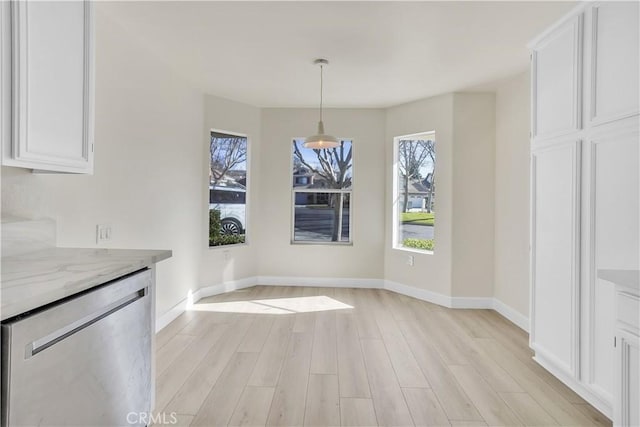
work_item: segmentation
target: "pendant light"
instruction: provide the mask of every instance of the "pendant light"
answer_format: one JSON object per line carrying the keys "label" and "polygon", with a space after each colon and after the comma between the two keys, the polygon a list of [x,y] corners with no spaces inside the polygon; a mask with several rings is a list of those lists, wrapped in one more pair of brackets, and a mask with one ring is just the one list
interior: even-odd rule
{"label": "pendant light", "polygon": [[314,60],[314,64],[320,66],[320,118],[318,124],[318,130],[317,134],[306,138],[304,144],[303,144],[305,148],[316,149],[322,149],[338,147],[340,144],[336,137],[324,133],[324,126],[322,118],[323,104],[323,67],[329,63],[327,59],[321,58]]}

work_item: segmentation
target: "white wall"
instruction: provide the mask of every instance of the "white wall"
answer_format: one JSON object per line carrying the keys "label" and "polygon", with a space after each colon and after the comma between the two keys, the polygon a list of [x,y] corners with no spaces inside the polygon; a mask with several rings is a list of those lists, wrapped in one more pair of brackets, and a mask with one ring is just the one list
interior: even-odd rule
{"label": "white wall", "polygon": [[[385,278],[390,281],[446,295],[451,295],[451,260],[452,244],[451,240],[452,220],[453,112],[454,95],[448,94],[393,107],[387,110],[385,147],[386,159],[384,167],[386,178],[385,182],[386,194],[384,210],[386,214],[384,256]],[[434,230],[435,246],[434,254],[430,254],[393,249],[392,234],[392,219],[391,210],[393,193],[392,182],[393,141],[394,137],[436,130],[436,155],[435,178],[437,189],[435,205],[436,221]],[[410,255],[414,255],[414,266],[408,266],[405,259]]]}
{"label": "white wall", "polygon": [[493,293],[493,269],[494,249],[493,245],[494,225],[494,182],[495,128],[495,97],[493,93],[455,93],[454,98],[453,118],[454,128],[453,158],[452,257],[452,295],[462,297],[491,297]]}
{"label": "white wall", "polygon": [[382,278],[384,262],[383,256],[385,215],[388,211],[384,196],[385,182],[385,166],[384,135],[385,119],[384,110],[372,109],[328,109],[324,111],[324,121],[327,132],[341,138],[353,139],[353,196],[352,211],[353,219],[353,246],[291,244],[292,202],[292,179],[291,175],[292,155],[292,138],[304,137],[316,131],[318,109],[263,109],[262,124],[259,210],[261,227],[258,231],[258,268],[260,276],[271,276],[339,278]]}
{"label": "white wall", "polygon": [[127,248],[173,249],[173,257],[158,264],[157,285],[157,313],[163,313],[199,286],[200,261],[202,256],[202,231],[203,199],[202,158],[203,98],[157,58],[137,46],[134,36],[117,27],[103,10],[103,4],[96,3],[97,48],[96,85],[95,173],[91,176],[63,175],[35,175],[26,170],[2,167],[2,215],[13,214],[30,218],[51,217],[57,221],[59,246],[95,247],[95,225],[109,222],[113,228],[113,240],[104,247]]}
{"label": "white wall", "polygon": [[528,318],[529,308],[529,224],[530,194],[529,179],[530,159],[529,155],[530,99],[529,72],[527,71],[499,83],[496,93],[496,142],[495,171],[495,260],[494,265],[495,277],[494,296]]}
{"label": "white wall", "polygon": [[[260,151],[261,109],[248,105],[209,95],[205,95],[204,112],[204,127],[202,152],[203,208],[204,212],[202,226],[204,231],[201,235],[200,247],[204,251],[200,273],[200,286],[212,286],[257,275],[258,242],[257,241],[258,231],[262,224],[261,217],[262,210],[258,198],[260,194]],[[248,170],[247,239],[248,244],[208,248],[208,188],[209,148],[210,132],[213,129],[248,135]]]}

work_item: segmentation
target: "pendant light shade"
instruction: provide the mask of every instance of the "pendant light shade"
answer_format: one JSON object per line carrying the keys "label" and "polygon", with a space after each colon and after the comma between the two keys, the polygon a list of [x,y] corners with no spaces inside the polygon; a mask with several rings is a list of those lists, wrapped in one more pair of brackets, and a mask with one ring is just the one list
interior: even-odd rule
{"label": "pendant light shade", "polygon": [[323,98],[323,66],[328,64],[328,60],[320,58],[315,60],[313,63],[320,66],[320,118],[318,124],[318,129],[317,134],[305,138],[304,147],[311,149],[320,149],[333,148],[339,146],[340,144],[337,138],[331,135],[325,134],[324,125],[322,118]]}

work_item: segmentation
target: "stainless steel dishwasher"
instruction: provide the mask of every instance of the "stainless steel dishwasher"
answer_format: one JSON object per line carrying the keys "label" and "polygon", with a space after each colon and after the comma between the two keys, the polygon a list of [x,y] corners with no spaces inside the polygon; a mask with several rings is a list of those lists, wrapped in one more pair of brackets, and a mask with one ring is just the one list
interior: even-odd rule
{"label": "stainless steel dishwasher", "polygon": [[139,413],[149,413],[151,401],[151,306],[152,272],[144,270],[9,321],[2,324],[2,402],[2,426],[122,426],[135,425],[140,419]]}

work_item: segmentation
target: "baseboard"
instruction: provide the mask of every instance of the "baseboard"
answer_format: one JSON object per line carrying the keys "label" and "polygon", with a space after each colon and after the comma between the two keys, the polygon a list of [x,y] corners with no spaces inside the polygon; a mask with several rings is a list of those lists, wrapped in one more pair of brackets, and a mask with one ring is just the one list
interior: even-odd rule
{"label": "baseboard", "polygon": [[182,300],[163,314],[157,317],[156,322],[156,333],[157,333],[168,325],[183,313],[187,310],[187,308],[191,303],[193,299],[189,296]]}
{"label": "baseboard", "polygon": [[203,287],[177,304],[164,314],[158,317],[156,324],[156,333],[162,329],[181,314],[188,309],[190,305],[203,298],[250,287],[255,285],[274,286],[302,286],[325,287],[384,289],[449,308],[484,309],[492,309],[496,311],[508,320],[527,332],[529,331],[529,319],[498,299],[489,297],[454,297],[388,280],[376,279],[347,278],[298,277],[284,276],[253,276],[243,279],[225,282],[217,285]]}
{"label": "baseboard", "polygon": [[278,286],[299,286],[328,287],[351,288],[356,288],[379,289],[384,287],[384,280],[380,279],[345,278],[302,277],[280,276],[257,276],[255,285]]}
{"label": "baseboard", "polygon": [[217,285],[200,288],[194,295],[194,302],[196,302],[202,298],[242,289],[254,286],[258,284],[255,276],[246,278],[232,281],[228,281]]}
{"label": "baseboard", "polygon": [[529,318],[525,316],[513,308],[509,306],[497,298],[493,298],[493,306],[492,308],[504,317],[522,329],[529,334],[530,329],[530,325]]}
{"label": "baseboard", "polygon": [[452,298],[449,296],[424,289],[414,287],[388,280],[384,280],[384,289],[385,289],[428,302],[451,308],[452,306]]}

